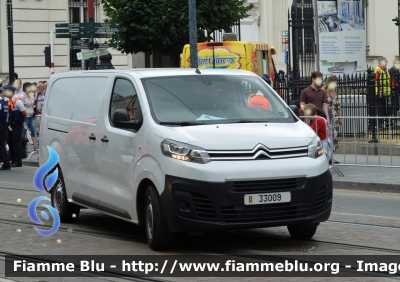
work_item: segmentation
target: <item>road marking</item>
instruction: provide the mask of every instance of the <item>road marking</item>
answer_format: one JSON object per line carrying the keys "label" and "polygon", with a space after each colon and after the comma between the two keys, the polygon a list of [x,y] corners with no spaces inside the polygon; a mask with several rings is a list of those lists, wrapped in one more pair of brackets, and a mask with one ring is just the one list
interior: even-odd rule
{"label": "road marking", "polygon": [[333,212],[330,214],[339,215],[347,215],[362,216],[375,217],[380,218],[395,219],[400,220],[400,218],[388,217],[381,216],[371,215],[359,214],[345,213],[341,213]]}
{"label": "road marking", "polygon": [[400,227],[376,225],[372,224],[359,223],[345,222],[330,220],[328,220],[327,223],[339,224],[352,225],[367,227],[383,228],[386,229],[400,229]]}

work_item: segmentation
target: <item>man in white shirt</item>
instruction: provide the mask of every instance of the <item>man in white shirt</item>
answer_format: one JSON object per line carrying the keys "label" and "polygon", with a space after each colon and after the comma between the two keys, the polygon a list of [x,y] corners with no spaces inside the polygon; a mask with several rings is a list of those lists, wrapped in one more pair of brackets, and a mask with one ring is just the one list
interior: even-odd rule
{"label": "man in white shirt", "polygon": [[37,131],[39,134],[41,118],[42,110],[43,105],[45,97],[45,89],[44,84],[41,80],[37,85],[37,91],[35,95],[35,99],[34,104],[36,116],[36,125],[38,129]]}

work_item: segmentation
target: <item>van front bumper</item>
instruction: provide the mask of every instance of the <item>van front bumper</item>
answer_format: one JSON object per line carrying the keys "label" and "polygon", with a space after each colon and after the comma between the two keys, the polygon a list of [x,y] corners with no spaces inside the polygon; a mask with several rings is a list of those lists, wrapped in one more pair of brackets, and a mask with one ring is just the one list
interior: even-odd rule
{"label": "van front bumper", "polygon": [[[332,193],[333,187],[331,174],[328,169],[325,173],[315,177],[291,179],[281,179],[253,181],[241,181],[220,183],[204,182],[166,175],[165,188],[161,196],[162,205],[167,224],[171,232],[199,232],[213,230],[242,229],[294,225],[312,225],[328,220],[332,206]],[[244,194],[258,194],[279,192],[291,191],[291,202],[270,204],[254,205],[244,205]]]}

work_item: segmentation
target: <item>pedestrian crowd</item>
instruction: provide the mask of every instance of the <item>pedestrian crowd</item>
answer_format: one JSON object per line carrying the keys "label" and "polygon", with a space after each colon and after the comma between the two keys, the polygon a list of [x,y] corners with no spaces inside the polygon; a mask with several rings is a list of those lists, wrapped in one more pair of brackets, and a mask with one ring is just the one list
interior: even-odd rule
{"label": "pedestrian crowd", "polygon": [[[299,115],[305,117],[304,121],[316,132],[320,139],[330,164],[335,163],[340,163],[332,158],[333,152],[337,150],[338,146],[338,136],[339,128],[342,124],[339,101],[337,92],[338,78],[333,75],[328,77],[323,84],[323,73],[316,71],[311,73],[311,85],[303,90],[300,97],[300,101],[293,101],[293,104],[299,106]],[[335,124],[331,124],[332,121]]]}
{"label": "pedestrian crowd", "polygon": [[32,83],[28,82],[23,83],[15,73],[14,82],[12,85],[7,77],[5,84],[0,79],[0,163],[1,165],[0,170],[9,170],[13,167],[22,167],[22,159],[27,158],[28,154],[27,148],[28,140],[32,142],[34,152],[38,150],[38,143],[36,139],[40,129],[40,120],[42,108],[46,93],[47,85],[47,81],[41,81]]}

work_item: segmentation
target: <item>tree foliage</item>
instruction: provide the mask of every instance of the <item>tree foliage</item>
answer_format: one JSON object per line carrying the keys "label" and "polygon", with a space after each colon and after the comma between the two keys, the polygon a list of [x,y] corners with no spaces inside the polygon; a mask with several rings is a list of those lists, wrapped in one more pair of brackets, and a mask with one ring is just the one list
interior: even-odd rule
{"label": "tree foliage", "polygon": [[[165,55],[170,55],[179,54],[185,44],[189,43],[189,9],[188,0],[101,0],[107,21],[117,23],[126,28],[126,32],[120,33],[120,37],[114,41],[121,43],[118,50],[124,53],[152,52],[158,52]],[[253,5],[244,5],[248,0],[197,0],[197,12],[198,42],[207,41],[210,36],[206,36],[217,30],[229,30],[237,22],[241,19],[246,18],[248,11],[252,9]]]}

